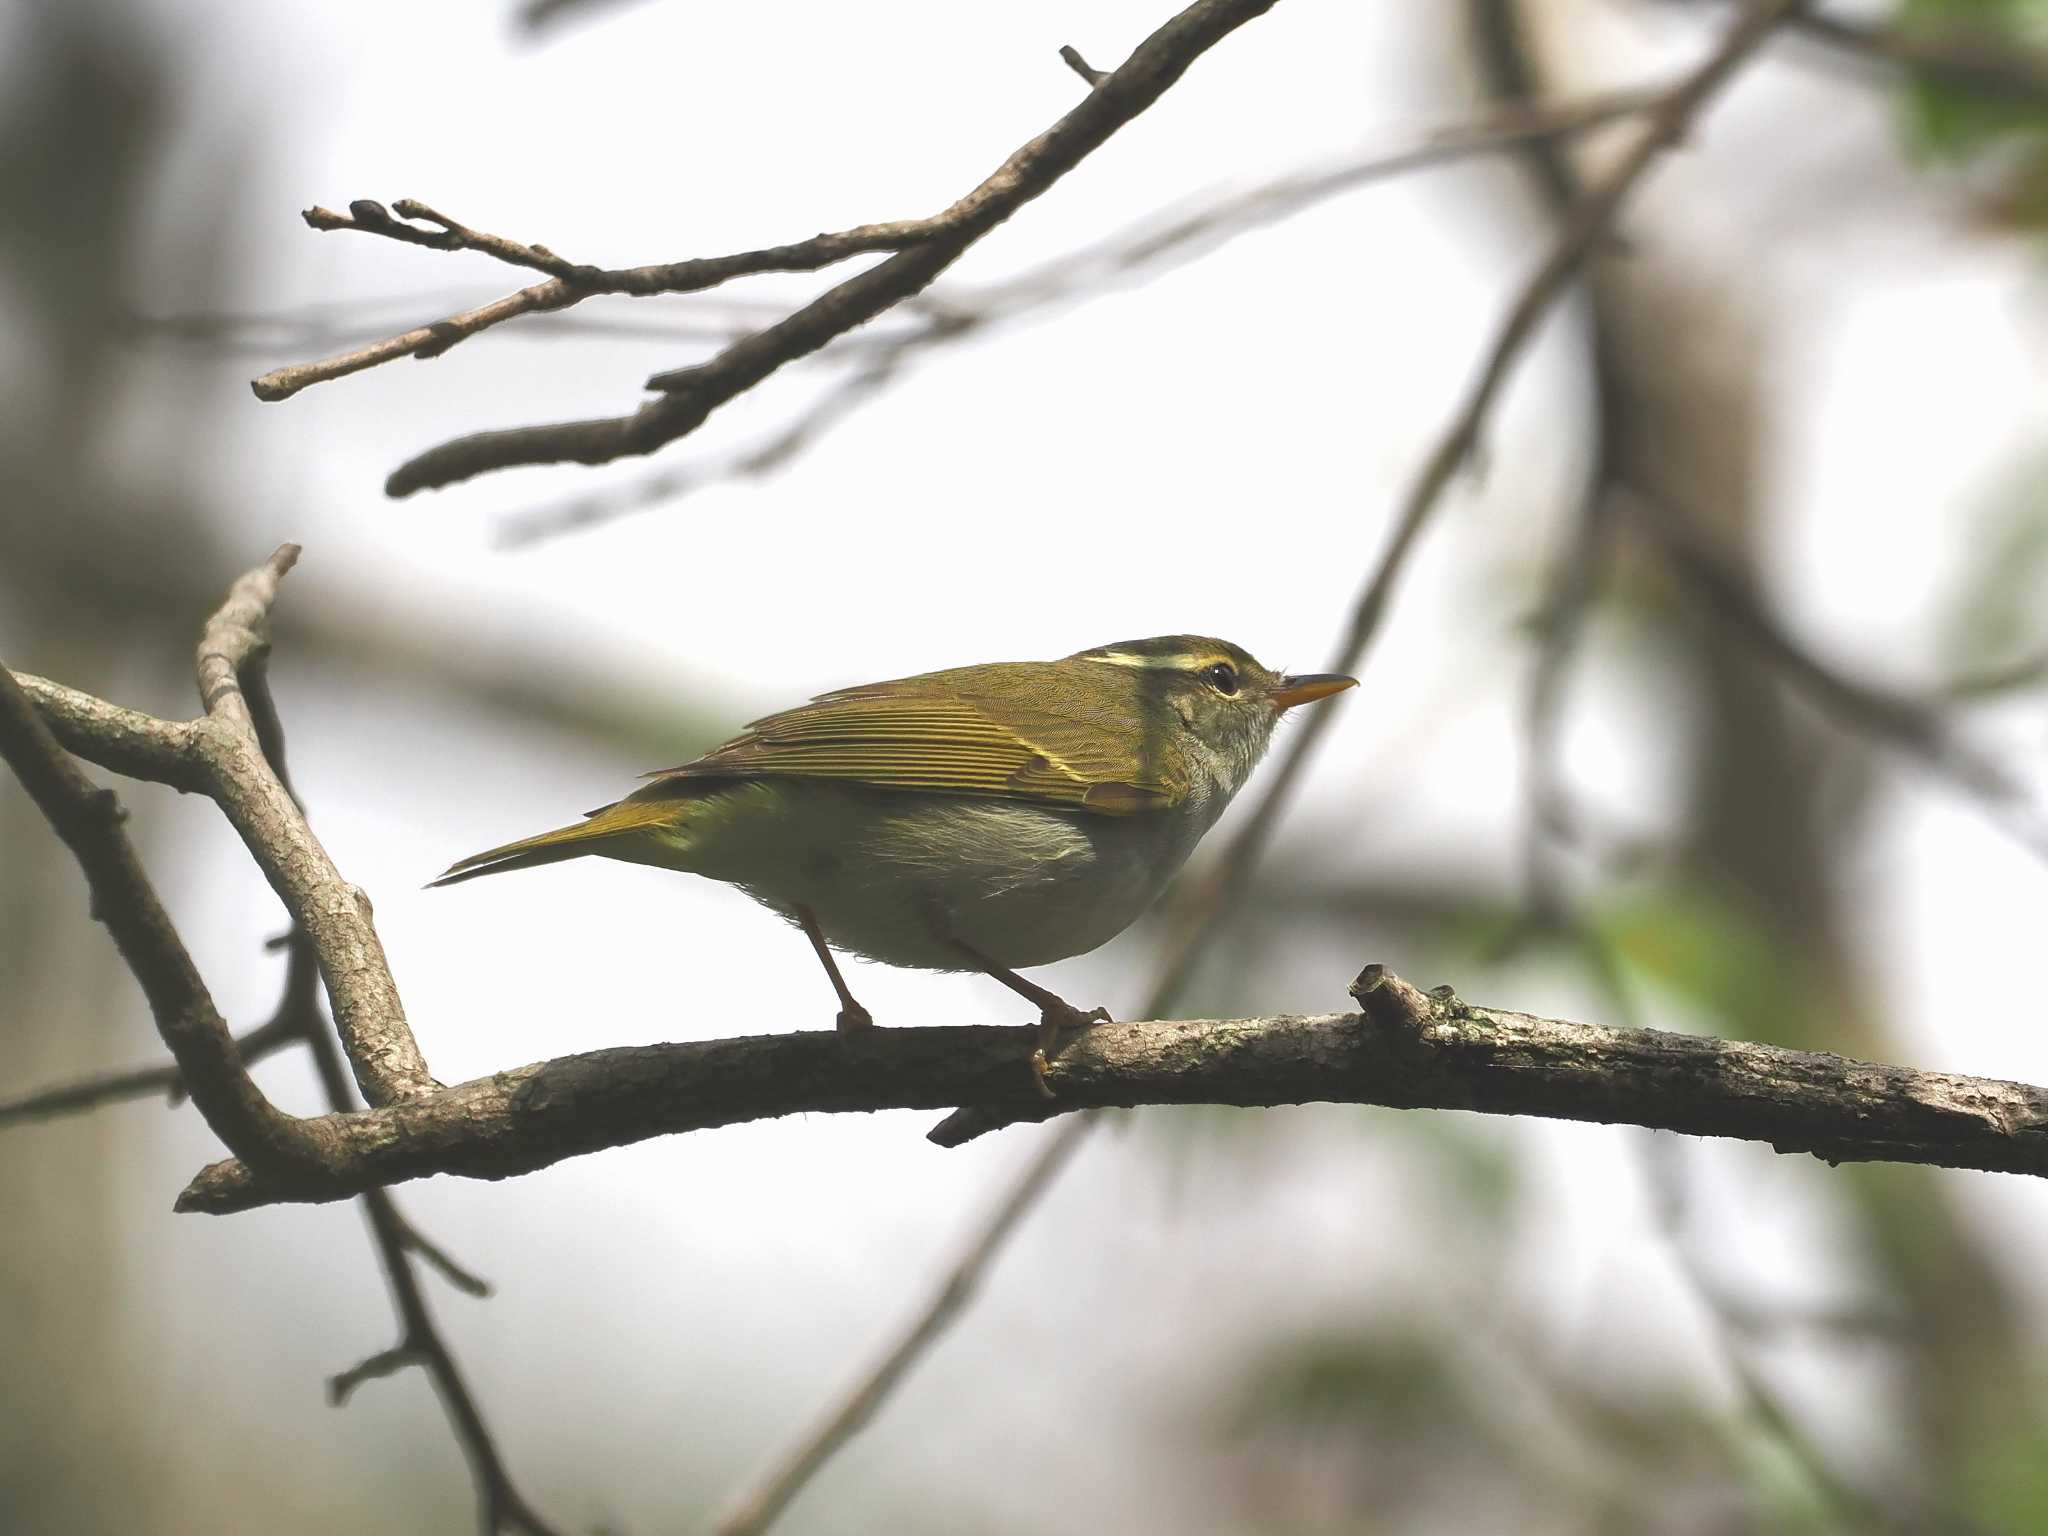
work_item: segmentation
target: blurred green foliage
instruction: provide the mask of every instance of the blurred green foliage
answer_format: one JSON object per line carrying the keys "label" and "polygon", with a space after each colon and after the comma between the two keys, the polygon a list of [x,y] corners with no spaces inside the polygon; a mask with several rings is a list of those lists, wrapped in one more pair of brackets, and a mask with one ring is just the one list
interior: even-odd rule
{"label": "blurred green foliage", "polygon": [[2048,647],[2048,451],[2031,455],[2005,473],[1973,519],[1960,570],[1947,602],[1939,644],[1945,665],[1967,691],[1983,693],[1999,682],[2039,681],[2028,674],[2027,665]]}
{"label": "blurred green foliage", "polygon": [[[2048,223],[2048,100],[2015,92],[1994,91],[1922,71],[1912,71],[1906,95],[1911,142],[1931,159],[1961,163],[1977,160],[1995,152],[2009,157],[2001,170],[1997,214],[2001,221],[2032,229]],[[2048,43],[2048,0],[1904,0],[1898,16],[1906,28],[1947,29],[1977,45],[1995,46],[2002,40],[2036,48]]]}
{"label": "blurred green foliage", "polygon": [[1801,1049],[1829,1045],[1833,1026],[1821,1007],[1821,989],[1797,937],[1771,925],[1735,891],[1701,878],[1673,877],[1636,889],[1608,893],[1594,903],[1588,919],[1592,941],[1605,944],[1616,962],[1732,1038],[1757,1038]]}

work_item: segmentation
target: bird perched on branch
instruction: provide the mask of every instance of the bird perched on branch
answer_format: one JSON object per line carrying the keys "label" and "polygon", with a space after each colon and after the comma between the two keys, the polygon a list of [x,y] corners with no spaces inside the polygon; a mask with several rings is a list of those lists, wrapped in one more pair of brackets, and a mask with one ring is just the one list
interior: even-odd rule
{"label": "bird perched on branch", "polygon": [[1255,769],[1283,712],[1355,685],[1346,675],[1275,675],[1238,646],[1202,636],[1171,636],[1107,645],[1054,661],[975,665],[840,690],[762,720],[694,761],[647,776],[651,783],[575,824],[496,847],[455,863],[434,886],[593,854],[692,873],[734,884],[805,931],[838,996],[841,1031],[873,1027],[833,958],[834,947],[895,966],[987,973],[1038,1007],[1042,1033],[1031,1063],[1039,1081],[1062,1030],[1109,1018],[1101,1009],[1086,1014],[1016,972],[1093,950],[1129,926],[1155,900]]}

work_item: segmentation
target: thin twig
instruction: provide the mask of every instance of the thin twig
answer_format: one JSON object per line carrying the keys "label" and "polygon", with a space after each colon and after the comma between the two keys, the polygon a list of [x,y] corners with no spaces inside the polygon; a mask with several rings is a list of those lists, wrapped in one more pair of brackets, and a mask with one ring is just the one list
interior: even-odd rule
{"label": "thin twig", "polygon": [[1054,126],[1016,152],[981,185],[934,218],[880,228],[901,245],[888,259],[835,286],[784,319],[740,340],[706,363],[655,377],[649,385],[664,394],[629,415],[476,434],[441,445],[400,466],[386,481],[387,494],[400,497],[517,465],[565,462],[596,464],[652,452],[695,430],[719,407],[775,372],[923,290],[977,240],[1045,191],[1170,88],[1202,53],[1271,7],[1275,0],[1199,0],[1151,35]]}
{"label": "thin twig", "polygon": [[50,730],[79,755],[115,770],[203,792],[216,801],[290,913],[312,941],[357,1081],[371,1103],[392,1103],[436,1087],[412,1035],[364,893],[343,878],[267,760],[244,688],[244,673],[261,667],[268,650],[269,616],[279,582],[299,556],[298,546],[287,544],[234,583],[225,602],[206,623],[197,652],[197,674],[204,715],[194,723],[158,720],[35,678],[25,683]]}
{"label": "thin twig", "polygon": [[1092,87],[1099,84],[1106,78],[1108,72],[1097,69],[1088,64],[1084,57],[1071,45],[1063,45],[1059,50],[1059,57],[1081,78]]}
{"label": "thin twig", "polygon": [[[187,1097],[182,1072],[174,1062],[95,1075],[0,1101],[0,1125],[50,1118],[131,1099],[162,1096],[175,1105]],[[296,1031],[275,1019],[235,1037],[238,1057],[244,1069],[297,1041]]]}
{"label": "thin twig", "polygon": [[[332,1111],[344,1117],[356,1108],[337,1038],[319,1016],[322,976],[338,1008],[364,999],[388,1038],[396,995],[360,894],[344,884],[310,833],[285,769],[283,735],[267,682],[267,622],[277,583],[298,553],[289,545],[239,581],[202,633],[197,669],[206,715],[194,723],[160,721],[36,678],[22,682],[0,667],[0,748],[55,828],[75,850],[93,888],[95,908],[140,979],[177,1065],[88,1080],[0,1105],[0,1121],[88,1107],[132,1092],[189,1085],[208,1124],[254,1166],[298,1166],[327,1152],[319,1122],[287,1117],[268,1103],[246,1072],[255,1057],[295,1041],[310,1045]],[[128,772],[211,794],[222,804],[294,914],[285,991],[273,1019],[236,1041],[227,1030],[119,827],[119,808],[111,793],[94,789],[65,754],[64,746]],[[496,1446],[426,1306],[411,1260],[416,1256],[474,1295],[489,1288],[417,1232],[382,1188],[365,1192],[366,1212],[402,1324],[401,1342],[332,1379],[329,1393],[338,1404],[361,1382],[414,1363],[428,1371],[472,1470],[487,1531],[554,1536],[513,1486]],[[410,1045],[401,1013],[395,1026]]]}
{"label": "thin twig", "polygon": [[478,1299],[486,1299],[494,1293],[490,1282],[459,1263],[444,1249],[421,1233],[408,1217],[398,1217],[400,1237],[406,1249],[440,1274],[447,1283],[466,1294]]}
{"label": "thin twig", "polygon": [[[276,369],[251,382],[253,392],[266,403],[285,400],[306,388],[406,357],[431,360],[471,336],[520,316],[558,311],[597,295],[653,296],[697,293],[740,277],[766,273],[815,271],[860,255],[907,250],[950,231],[949,212],[930,219],[864,226],[792,244],[710,258],[623,269],[602,269],[564,264],[545,249],[453,225],[465,238],[445,239],[390,220],[362,219],[360,211],[381,205],[358,202],[354,218],[315,208],[304,215],[311,227],[329,230],[354,229],[442,249],[474,249],[520,265],[563,266],[572,272],[481,305],[322,360]],[[400,200],[399,209],[425,207],[411,200]]]}
{"label": "thin twig", "polygon": [[239,1061],[235,1041],[121,827],[125,814],[113,792],[95,787],[57,741],[39,711],[5,668],[0,666],[0,751],[50,824],[75,855],[92,893],[92,914],[105,925],[143,991],[159,1031],[209,1125],[233,1151],[256,1166],[299,1165],[314,1155],[314,1144],[303,1123],[277,1109],[257,1088]]}

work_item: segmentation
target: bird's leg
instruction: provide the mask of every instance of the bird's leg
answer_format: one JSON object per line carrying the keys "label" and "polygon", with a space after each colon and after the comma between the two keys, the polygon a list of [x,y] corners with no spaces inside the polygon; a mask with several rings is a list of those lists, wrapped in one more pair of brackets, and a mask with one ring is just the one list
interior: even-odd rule
{"label": "bird's leg", "polygon": [[827,974],[842,1006],[836,1018],[837,1030],[844,1032],[875,1028],[875,1023],[870,1013],[854,999],[828,946],[813,910],[807,906],[797,905],[793,910]]}
{"label": "bird's leg", "polygon": [[1049,1100],[1054,1096],[1046,1081],[1048,1062],[1057,1054],[1062,1031],[1084,1029],[1095,1023],[1112,1021],[1107,1009],[1099,1008],[1085,1013],[1048,990],[1033,983],[1012,970],[995,964],[968,946],[955,940],[953,945],[971,959],[979,969],[1027,999],[1040,1009],[1040,1032],[1038,1044],[1030,1056],[1030,1065],[1035,1082],[1041,1094]]}

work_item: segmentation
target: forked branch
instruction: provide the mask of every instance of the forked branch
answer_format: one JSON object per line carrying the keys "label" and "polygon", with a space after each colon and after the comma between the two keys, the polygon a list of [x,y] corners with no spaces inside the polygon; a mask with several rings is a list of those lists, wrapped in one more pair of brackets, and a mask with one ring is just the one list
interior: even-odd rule
{"label": "forked branch", "polygon": [[752,272],[816,270],[857,255],[890,252],[888,259],[840,283],[783,319],[739,339],[706,363],[656,377],[649,385],[661,396],[628,415],[475,434],[433,448],[403,465],[387,479],[387,493],[400,497],[516,465],[570,462],[597,464],[653,451],[694,431],[714,410],[776,372],[924,289],[976,241],[1047,190],[1169,89],[1202,53],[1272,6],[1276,0],[1198,0],[1147,38],[1122,66],[1097,78],[1082,101],[947,209],[928,218],[868,226],[769,249],[662,266],[608,271],[565,263],[550,250],[473,231],[415,201],[397,205],[412,222],[400,223],[376,203],[357,203],[347,217],[315,208],[306,215],[315,228],[359,230],[439,249],[477,249],[504,262],[549,273],[547,281],[486,306],[325,361],[275,371],[253,385],[260,399],[283,399],[307,385],[404,356],[433,356],[482,329],[522,314],[565,307],[595,293],[675,293],[697,291]]}

